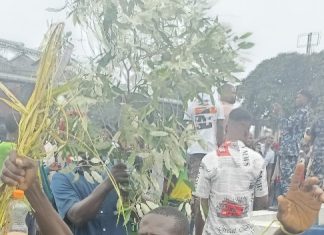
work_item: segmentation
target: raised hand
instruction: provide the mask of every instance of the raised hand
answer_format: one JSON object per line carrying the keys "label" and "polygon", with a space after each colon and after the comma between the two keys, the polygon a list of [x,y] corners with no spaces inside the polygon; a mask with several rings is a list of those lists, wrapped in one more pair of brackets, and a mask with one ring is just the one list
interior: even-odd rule
{"label": "raised hand", "polygon": [[30,187],[37,179],[37,165],[35,161],[29,158],[25,157],[19,157],[15,151],[12,151],[9,156],[6,160],[3,167],[1,175],[1,181],[5,184],[12,186],[18,187],[20,189],[25,191],[30,188]]}
{"label": "raised hand", "polygon": [[278,197],[278,201],[279,207],[277,215],[278,219],[287,231],[293,233],[300,233],[306,230],[312,226],[315,222],[319,213],[322,203],[324,203],[324,193],[322,189],[318,186],[319,180],[315,177],[311,177],[304,180],[304,172],[305,168],[304,163],[298,163],[295,170],[291,183],[290,188],[286,195]]}

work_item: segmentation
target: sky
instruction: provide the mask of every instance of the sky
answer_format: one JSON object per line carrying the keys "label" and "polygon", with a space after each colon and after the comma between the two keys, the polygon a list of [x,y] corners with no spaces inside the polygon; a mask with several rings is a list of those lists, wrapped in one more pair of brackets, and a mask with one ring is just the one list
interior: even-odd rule
{"label": "sky", "polygon": [[[253,32],[251,40],[256,45],[246,53],[244,53],[244,57],[249,61],[245,64],[247,72],[254,69],[262,60],[274,57],[280,53],[289,52],[296,52],[305,53],[306,48],[297,48],[297,40],[299,36],[311,32],[324,33],[324,13],[323,15],[324,4],[324,0],[219,0],[212,9],[211,14],[218,15],[221,21],[228,24],[232,28],[234,32],[242,33],[247,32]],[[316,52],[324,49],[324,40],[312,51]],[[300,43],[302,45],[306,43],[306,37],[302,36]]]}
{"label": "sky", "polygon": [[[248,32],[254,33],[250,39],[255,45],[252,49],[245,51],[242,55],[245,60],[245,75],[252,70],[263,60],[274,57],[280,53],[289,52],[296,52],[304,53],[306,49],[297,47],[297,40],[299,35],[306,34],[312,32],[324,33],[324,13],[323,15],[324,4],[324,0],[217,0],[209,14],[214,16],[218,15],[221,22],[225,23],[232,28],[234,32],[241,34]],[[30,0],[26,1],[18,0],[1,0],[0,15],[0,38],[24,43],[28,47],[37,48],[41,41],[48,27],[49,23],[59,21],[64,21],[66,17],[65,13],[54,13],[46,11],[47,8],[58,8],[64,5],[65,0]],[[80,43],[82,36],[79,29],[75,29],[70,22],[67,27],[67,30],[72,31],[75,42]],[[324,40],[313,50],[319,51],[324,49]],[[85,43],[81,43],[81,52],[83,47]],[[301,41],[305,44],[305,36]]]}

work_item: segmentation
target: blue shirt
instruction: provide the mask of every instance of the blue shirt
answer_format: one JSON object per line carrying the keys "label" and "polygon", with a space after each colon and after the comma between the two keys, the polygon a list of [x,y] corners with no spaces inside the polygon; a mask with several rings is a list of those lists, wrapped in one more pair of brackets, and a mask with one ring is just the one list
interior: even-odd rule
{"label": "blue shirt", "polygon": [[[87,181],[81,173],[78,181],[74,181],[74,175],[71,173],[66,174],[60,173],[56,173],[52,179],[51,186],[59,214],[63,219],[67,219],[66,216],[70,208],[76,203],[84,199],[93,192],[93,190],[99,185],[96,183],[92,184]],[[74,235],[126,235],[127,233],[125,228],[123,225],[123,221],[121,217],[119,219],[119,223],[117,223],[118,215],[115,215],[117,201],[118,197],[115,191],[111,191],[107,196],[96,216],[96,217],[90,220],[82,226],[79,227],[72,224],[69,225]]]}
{"label": "blue shirt", "polygon": [[[314,123],[311,129],[311,136],[314,138],[313,151],[315,158],[319,156],[324,156],[324,116],[322,116]],[[320,165],[319,167],[321,167]]]}
{"label": "blue shirt", "polygon": [[296,111],[296,113],[291,116],[287,119],[283,117],[280,121],[280,128],[281,132],[280,143],[280,149],[279,151],[280,155],[285,156],[296,156],[296,158],[299,154],[300,147],[300,143],[303,137],[307,127],[309,119],[309,109],[306,105],[306,107],[300,108]]}

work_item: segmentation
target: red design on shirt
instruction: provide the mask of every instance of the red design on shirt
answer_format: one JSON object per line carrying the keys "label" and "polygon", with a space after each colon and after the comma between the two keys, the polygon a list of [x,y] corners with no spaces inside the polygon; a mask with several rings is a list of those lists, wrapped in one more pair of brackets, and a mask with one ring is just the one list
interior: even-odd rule
{"label": "red design on shirt", "polygon": [[199,106],[194,109],[194,113],[195,115],[202,114],[216,114],[217,112],[217,110],[215,106]]}
{"label": "red design on shirt", "polygon": [[240,205],[239,203],[232,201],[228,199],[226,199],[219,205],[220,211],[217,211],[218,218],[219,217],[226,218],[240,218],[244,217],[247,212],[246,213],[245,207],[244,205]]}
{"label": "red design on shirt", "polygon": [[230,144],[232,143],[228,141],[227,141],[224,143],[218,148],[216,153],[218,157],[226,157],[231,156],[229,149]]}

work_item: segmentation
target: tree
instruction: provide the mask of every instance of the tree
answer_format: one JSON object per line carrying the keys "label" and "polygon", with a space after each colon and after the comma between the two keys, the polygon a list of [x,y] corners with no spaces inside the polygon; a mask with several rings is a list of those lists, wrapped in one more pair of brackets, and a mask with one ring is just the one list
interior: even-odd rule
{"label": "tree", "polygon": [[207,1],[183,0],[179,1],[167,0],[160,1],[150,0],[143,1],[139,0],[103,0],[101,1],[71,1],[69,8],[74,21],[91,31],[97,40],[93,44],[98,46],[99,53],[96,61],[98,66],[97,72],[111,75],[107,78],[115,83],[125,83],[128,93],[139,91],[149,96],[174,98],[186,101],[198,92],[203,91],[210,91],[210,87],[233,78],[232,73],[241,71],[237,62],[238,50],[249,48],[252,44],[244,41],[250,34],[246,34],[240,37],[235,36],[231,31],[220,24],[217,19],[206,17],[204,5],[208,6]]}
{"label": "tree", "polygon": [[[92,46],[97,53],[91,64],[91,69],[83,78],[81,90],[82,98],[89,97],[96,102],[95,106],[90,104],[94,110],[90,116],[99,116],[99,118],[89,120],[92,130],[105,128],[108,139],[98,136],[90,138],[96,141],[95,146],[101,145],[100,150],[105,152],[111,158],[118,157],[128,162],[129,166],[133,166],[139,157],[142,161],[142,168],[133,172],[133,188],[131,198],[131,209],[141,201],[141,195],[146,193],[151,187],[158,189],[157,179],[146,173],[155,165],[163,167],[164,174],[170,176],[177,176],[184,165],[186,152],[185,148],[188,140],[192,139],[192,129],[184,127],[181,121],[183,110],[182,104],[185,104],[199,92],[211,93],[212,87],[228,80],[236,80],[232,74],[241,70],[238,61],[239,50],[250,48],[253,44],[246,41],[250,33],[239,36],[234,35],[231,30],[220,24],[216,18],[207,17],[205,13],[207,1],[181,0],[100,0],[96,1],[88,0],[68,0],[66,8],[76,24],[80,25],[87,30]],[[95,136],[101,131],[92,131]],[[110,121],[108,116],[114,116]],[[90,110],[85,106],[86,112]]]}
{"label": "tree", "polygon": [[288,114],[293,112],[295,108],[295,97],[297,92],[302,89],[308,89],[313,92],[315,98],[319,98],[324,97],[320,87],[323,82],[324,72],[323,68],[324,56],[324,52],[316,54],[309,55],[297,54],[298,53],[281,54],[274,58],[261,62],[247,77],[240,88],[240,92],[244,99],[244,105],[252,112],[255,119],[261,125],[267,125],[272,127],[276,127],[275,118],[271,116],[272,105],[275,103],[280,103]]}

